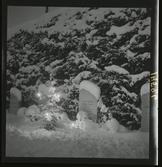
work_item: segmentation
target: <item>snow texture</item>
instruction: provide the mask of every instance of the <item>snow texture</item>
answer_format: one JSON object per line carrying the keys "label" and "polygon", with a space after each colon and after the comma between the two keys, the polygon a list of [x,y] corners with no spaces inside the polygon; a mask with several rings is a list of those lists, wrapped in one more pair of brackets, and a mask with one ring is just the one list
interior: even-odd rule
{"label": "snow texture", "polygon": [[88,120],[84,120],[83,126],[81,126],[86,128],[83,130],[76,128],[70,129],[70,125],[75,122],[71,121],[63,121],[61,120],[57,122],[57,126],[56,130],[52,131],[48,131],[45,129],[41,128],[43,122],[38,122],[40,121],[33,122],[25,120],[25,118],[17,116],[13,114],[7,114],[6,135],[6,157],[69,157],[73,157],[97,158],[137,158],[142,159],[149,158],[149,148],[147,139],[149,138],[149,133],[135,132],[110,133],[103,128],[99,128],[96,124],[96,129],[93,122]]}
{"label": "snow texture", "polygon": [[64,60],[57,60],[53,61],[50,65],[52,67],[54,67],[62,62]]}
{"label": "snow texture", "polygon": [[25,107],[21,107],[20,109],[19,107],[17,114],[18,116],[22,116],[26,115],[26,112],[27,108]]}
{"label": "snow texture", "polygon": [[141,88],[141,92],[140,90],[141,96],[145,94],[150,93],[150,83],[148,83],[144,84]]}
{"label": "snow texture", "polygon": [[80,73],[73,79],[72,78],[72,82],[78,83],[79,84],[82,78],[87,79],[91,74],[91,72],[89,71],[84,71]]}
{"label": "snow texture", "polygon": [[31,66],[33,65],[31,65],[26,67],[22,66],[19,70],[19,72],[25,73],[29,73],[28,74],[32,72],[34,70],[35,71],[39,71],[39,67],[35,65]]}
{"label": "snow texture", "polygon": [[121,132],[127,132],[127,130],[124,126],[119,124],[119,128],[118,131]]}
{"label": "snow texture", "polygon": [[131,29],[132,31],[132,27],[131,27],[127,24],[121,27],[116,26],[112,26],[110,30],[105,34],[109,36],[110,36],[114,34],[116,34],[118,40],[119,38],[120,40],[121,35],[125,33],[130,31]]}
{"label": "snow texture", "polygon": [[145,71],[139,74],[131,75],[132,80],[131,85],[132,85],[138,81],[142,80],[141,79],[150,75],[150,72],[149,71]]}
{"label": "snow texture", "polygon": [[107,109],[105,105],[103,103],[101,107],[101,112],[103,113],[107,113]]}
{"label": "snow texture", "polygon": [[28,108],[26,111],[25,115],[28,116],[32,116],[36,115],[36,111],[32,108]]}
{"label": "snow texture", "polygon": [[28,115],[34,116],[35,115],[40,114],[40,109],[35,105],[31,105],[33,106],[29,106],[27,109],[25,114]]}
{"label": "snow texture", "polygon": [[109,120],[106,122],[108,129],[111,129],[109,130],[113,133],[115,133],[119,131],[119,123],[115,118],[111,118],[113,119]]}
{"label": "snow texture", "polygon": [[[101,103],[100,102],[101,112],[107,112],[107,109],[105,105],[109,105],[119,108],[115,111],[122,114],[121,120],[125,117],[126,111],[120,111],[120,106],[124,101],[125,95],[131,96],[130,103],[125,103],[130,105],[131,101],[133,100],[132,108],[139,112],[140,114],[141,110],[135,107],[140,105],[137,100],[140,93],[136,94],[132,92],[139,92],[141,85],[136,85],[136,81],[142,81],[138,84],[146,83],[149,79],[147,72],[149,68],[148,64],[150,60],[150,55],[149,51],[151,39],[150,33],[151,29],[151,15],[150,9],[138,8],[99,8],[95,9],[83,8],[66,8],[60,8],[57,10],[47,13],[38,19],[24,23],[8,30],[7,53],[7,65],[8,69],[7,74],[7,84],[13,86],[13,82],[17,87],[21,87],[25,99],[27,103],[31,104],[31,101],[35,101],[33,95],[37,91],[36,86],[33,86],[38,78],[44,75],[46,79],[47,74],[51,74],[56,80],[57,89],[64,101],[59,101],[69,115],[76,116],[76,109],[79,103],[77,99],[79,94],[78,90],[80,82],[84,79],[93,81],[95,84],[100,85],[101,90],[106,90],[101,93],[105,104]],[[87,87],[91,94],[95,94],[96,98],[100,100],[100,94],[101,92],[86,85],[85,88]],[[107,96],[107,92],[110,92],[109,87],[113,86],[112,84],[124,86],[112,90],[113,93],[112,96]],[[42,86],[41,91],[48,96],[48,88]],[[132,128],[136,130],[137,117],[131,121],[133,123]],[[119,91],[121,92],[122,99],[114,93]],[[123,75],[118,75],[120,78],[112,76],[116,73]],[[8,104],[9,102],[9,88],[7,94]],[[106,76],[107,71],[111,72],[109,76]],[[17,74],[13,74],[15,70],[19,70]],[[111,103],[114,98],[115,104]],[[128,75],[132,73],[137,75]],[[117,61],[118,57],[121,61]],[[114,80],[110,77],[114,77]]]}
{"label": "snow texture", "polygon": [[58,120],[69,120],[67,113],[63,112],[53,112],[53,114],[56,118]]}
{"label": "snow texture", "polygon": [[77,120],[81,121],[85,119],[88,119],[89,117],[88,113],[83,111],[79,111],[77,114]]}
{"label": "snow texture", "polygon": [[114,71],[120,74],[129,74],[129,72],[123,68],[120,67],[116,65],[113,65],[105,67],[105,70],[108,71]]}
{"label": "snow texture", "polygon": [[100,125],[96,123],[89,119],[83,119],[81,122],[81,129],[84,130],[88,130],[93,131],[91,130],[98,131],[100,126],[98,126]]}
{"label": "snow texture", "polygon": [[48,87],[44,84],[40,84],[38,87],[38,92],[42,92],[45,96],[49,96],[50,94],[49,89],[51,88],[49,87]]}
{"label": "snow texture", "polygon": [[10,94],[12,94],[16,96],[19,101],[23,100],[22,99],[22,95],[20,90],[14,87],[13,86],[10,90]]}
{"label": "snow texture", "polygon": [[79,90],[80,90],[84,89],[88,91],[95,96],[97,100],[101,97],[100,96],[101,91],[99,87],[95,84],[87,80],[85,80],[81,82],[80,85]]}

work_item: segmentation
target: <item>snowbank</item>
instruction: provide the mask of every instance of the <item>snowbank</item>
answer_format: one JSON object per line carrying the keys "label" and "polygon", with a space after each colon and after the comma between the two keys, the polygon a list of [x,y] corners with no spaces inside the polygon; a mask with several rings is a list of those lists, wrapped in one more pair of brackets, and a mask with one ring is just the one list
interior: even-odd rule
{"label": "snowbank", "polygon": [[89,119],[83,119],[81,122],[81,129],[84,130],[97,131],[99,130],[100,126],[100,125],[96,123]]}
{"label": "snowbank", "polygon": [[89,81],[85,80],[81,82],[80,85],[79,90],[84,89],[88,91],[96,97],[96,99],[99,99],[100,97],[101,90],[100,89],[97,85]]}
{"label": "snowbank", "polygon": [[103,129],[101,130],[91,130],[87,129],[85,130],[75,129],[77,128],[70,129],[69,125],[73,123],[72,121],[58,121],[58,128],[54,131],[48,131],[42,128],[42,122],[37,121],[35,122],[27,121],[22,117],[17,116],[13,114],[7,114],[6,127],[6,156],[9,157],[69,157],[102,158],[140,158],[138,159],[148,158],[149,154],[149,147],[148,145],[149,133],[139,132],[140,131],[133,132],[109,133]]}
{"label": "snowbank", "polygon": [[20,90],[14,87],[13,86],[10,90],[10,94],[11,94],[15,95],[18,99],[20,102],[22,99],[22,95]]}

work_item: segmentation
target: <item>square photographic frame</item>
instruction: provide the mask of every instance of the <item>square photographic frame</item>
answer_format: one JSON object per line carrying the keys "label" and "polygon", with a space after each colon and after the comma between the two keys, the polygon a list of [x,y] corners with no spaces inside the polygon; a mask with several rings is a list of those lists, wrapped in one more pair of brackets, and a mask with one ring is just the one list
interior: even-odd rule
{"label": "square photographic frame", "polygon": [[[39,158],[21,158],[5,157],[5,144],[6,140],[5,138],[6,134],[5,129],[6,121],[5,123],[6,118],[6,114],[3,112],[1,112],[2,117],[1,129],[2,137],[1,157],[3,162],[8,162],[12,163],[21,162],[29,163],[27,162],[38,163],[46,163],[81,164],[118,164],[116,165],[123,164],[127,164],[131,165],[133,164],[140,165],[153,164],[157,163],[157,149],[158,145],[157,140],[158,133],[156,120],[158,115],[157,102],[155,99],[150,97],[150,125],[149,148],[149,159],[118,159],[90,158],[47,158],[43,157]],[[53,2],[49,0],[45,2],[41,1],[33,1],[27,0],[29,1],[23,0],[25,1],[15,0],[14,2],[11,0],[3,1],[3,6],[2,10],[3,14],[2,25],[3,26],[2,31],[2,73],[2,83],[1,88],[2,92],[2,111],[5,111],[5,104],[6,102],[4,98],[6,87],[6,67],[7,47],[6,42],[7,44],[7,7],[10,6],[36,6],[34,7],[41,6],[46,6],[77,7],[90,7],[92,4],[87,2],[86,3],[80,2],[75,6],[73,2]],[[122,1],[116,0],[112,1],[104,2],[99,2],[93,3],[93,7],[109,7],[107,8],[124,7],[152,7],[151,36],[151,41],[152,45],[151,52],[151,63],[152,61],[150,72],[152,74],[156,72],[158,73],[158,54],[157,50],[158,44],[158,24],[157,26],[158,20],[158,1],[156,0],[131,1],[125,0]],[[150,79],[151,81],[151,76]]]}

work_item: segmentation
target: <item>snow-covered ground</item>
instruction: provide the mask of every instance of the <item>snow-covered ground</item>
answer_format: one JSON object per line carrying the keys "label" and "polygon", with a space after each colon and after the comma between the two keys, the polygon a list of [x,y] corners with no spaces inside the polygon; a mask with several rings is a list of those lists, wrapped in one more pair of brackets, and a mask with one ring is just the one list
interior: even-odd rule
{"label": "snow-covered ground", "polygon": [[149,133],[144,133],[139,131],[111,133],[105,129],[101,128],[90,130],[83,130],[76,128],[70,129],[70,125],[74,122],[66,120],[61,120],[57,122],[57,126],[56,130],[52,131],[48,131],[42,127],[42,122],[37,121],[33,122],[27,120],[22,116],[18,116],[7,112],[6,119],[6,156],[9,157],[87,157],[110,158],[137,158],[144,159],[149,158]]}

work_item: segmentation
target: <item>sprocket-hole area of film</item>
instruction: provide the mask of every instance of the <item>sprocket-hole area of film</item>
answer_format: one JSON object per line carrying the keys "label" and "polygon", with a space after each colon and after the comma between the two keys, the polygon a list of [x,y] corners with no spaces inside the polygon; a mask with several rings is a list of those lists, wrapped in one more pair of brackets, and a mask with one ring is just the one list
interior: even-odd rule
{"label": "sprocket-hole area of film", "polygon": [[151,78],[150,83],[151,81],[150,85],[151,89],[150,87],[151,91],[151,98],[155,98],[153,99],[157,100],[158,96],[157,81],[158,82],[157,74],[159,73],[155,72],[150,74],[152,75],[150,76]]}

